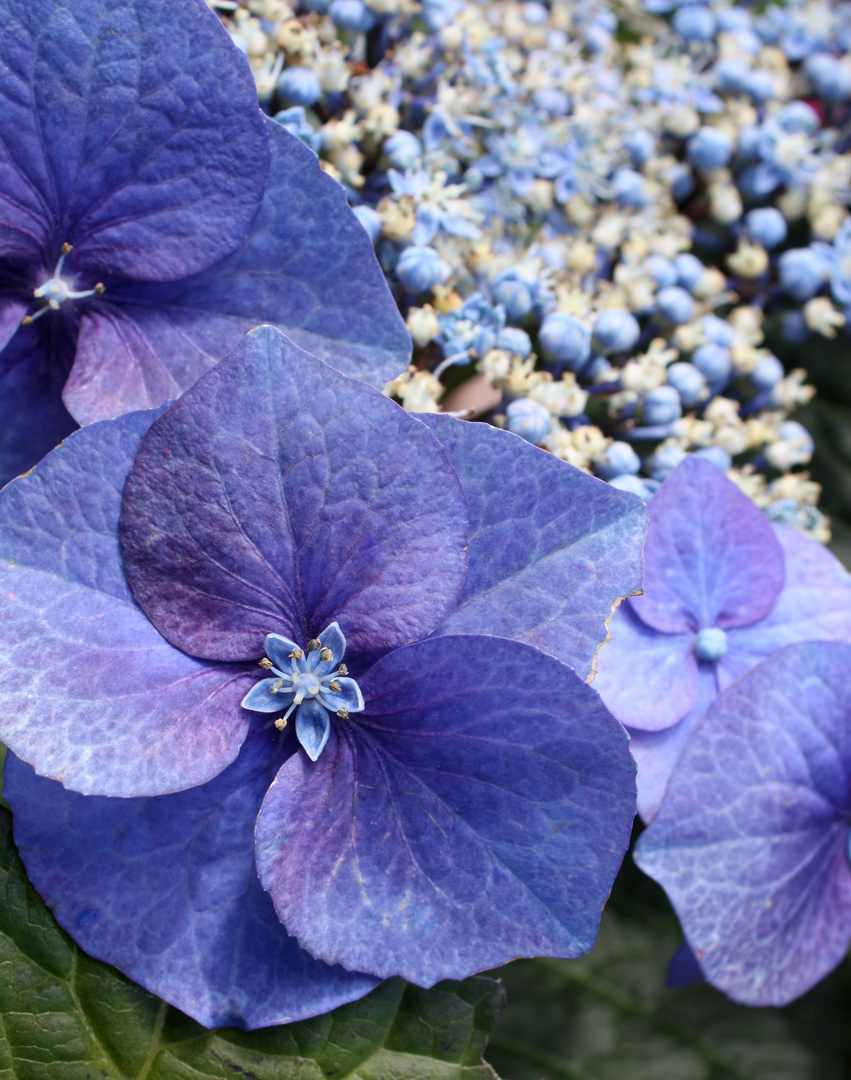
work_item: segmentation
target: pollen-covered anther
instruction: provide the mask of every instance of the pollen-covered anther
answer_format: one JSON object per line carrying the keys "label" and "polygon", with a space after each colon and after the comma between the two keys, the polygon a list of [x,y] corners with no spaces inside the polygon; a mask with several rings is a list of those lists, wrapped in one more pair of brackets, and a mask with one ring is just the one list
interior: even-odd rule
{"label": "pollen-covered anther", "polygon": [[296,647],[288,654],[289,658],[299,661],[304,658],[304,653],[302,649]]}
{"label": "pollen-covered anther", "polygon": [[282,731],[286,728],[287,724],[287,719],[282,716],[277,718],[274,722],[274,726],[277,730]]}
{"label": "pollen-covered anther", "polygon": [[333,659],[333,654],[331,650],[326,647],[324,647],[319,650],[319,657],[320,661],[332,663]]}
{"label": "pollen-covered anther", "polygon": [[349,714],[348,709],[344,707],[337,710],[336,713],[337,716],[343,719],[347,719]]}
{"label": "pollen-covered anther", "polygon": [[341,685],[337,679],[333,679],[328,685],[331,691],[339,693],[342,689]]}
{"label": "pollen-covered anther", "polygon": [[338,674],[344,677],[348,675],[348,667],[344,664],[340,664],[338,667]]}
{"label": "pollen-covered anther", "polygon": [[320,639],[311,639],[307,644],[307,652],[314,652],[318,650],[322,647]]}
{"label": "pollen-covered anther", "polygon": [[269,687],[270,693],[275,694],[279,692],[283,689],[283,679],[278,679]]}
{"label": "pollen-covered anther", "polygon": [[259,662],[258,666],[267,670],[271,669],[273,666],[271,661],[267,657],[263,657]]}

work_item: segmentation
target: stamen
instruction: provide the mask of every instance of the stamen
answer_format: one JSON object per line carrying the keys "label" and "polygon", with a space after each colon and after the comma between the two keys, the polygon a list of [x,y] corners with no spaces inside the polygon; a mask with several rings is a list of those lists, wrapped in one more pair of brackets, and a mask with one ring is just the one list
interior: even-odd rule
{"label": "stamen", "polygon": [[287,720],[282,716],[274,720],[274,725],[277,730],[282,731],[286,728],[287,724]]}
{"label": "stamen", "polygon": [[319,652],[319,657],[320,661],[329,662],[333,661],[333,654],[331,650],[327,647],[323,647]]}
{"label": "stamen", "polygon": [[341,684],[335,679],[328,684],[330,689],[334,692],[341,692]]}
{"label": "stamen", "polygon": [[265,657],[259,661],[258,666],[267,670],[271,669],[273,666],[272,661]]}
{"label": "stamen", "polygon": [[337,710],[336,713],[337,716],[343,719],[348,719],[348,709],[344,707]]}
{"label": "stamen", "polygon": [[307,644],[307,648],[308,652],[315,652],[321,648],[321,642],[317,639],[311,639]]}
{"label": "stamen", "polygon": [[294,695],[294,705],[300,705],[304,699],[304,693],[301,689]]}
{"label": "stamen", "polygon": [[340,664],[338,669],[338,673],[342,676],[348,676],[348,667],[344,664]]}
{"label": "stamen", "polygon": [[269,687],[269,691],[273,694],[277,694],[283,687],[283,683],[282,679],[278,679]]}
{"label": "stamen", "polygon": [[304,653],[302,649],[297,647],[289,654],[289,658],[299,661],[304,658]]}
{"label": "stamen", "polygon": [[318,686],[313,686],[311,687],[309,692],[313,695],[318,695],[320,691],[320,687],[317,685]]}

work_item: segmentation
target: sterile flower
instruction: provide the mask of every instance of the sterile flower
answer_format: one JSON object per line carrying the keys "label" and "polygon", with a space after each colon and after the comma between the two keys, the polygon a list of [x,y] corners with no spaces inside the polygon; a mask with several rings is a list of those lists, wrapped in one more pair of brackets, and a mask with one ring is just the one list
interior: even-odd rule
{"label": "sterile flower", "polygon": [[790,645],[755,667],[716,699],[685,750],[657,819],[639,840],[635,861],[664,887],[680,919],[687,940],[707,980],[737,1001],[754,1006],[782,1006],[810,989],[844,958],[851,942],[851,866],[849,862],[849,820],[851,816],[851,698],[848,674],[851,663],[850,645],[824,641]]}
{"label": "sterile flower", "polygon": [[341,370],[380,386],[407,365],[411,343],[365,235],[336,184],[322,173],[315,155],[275,122],[260,114],[251,70],[212,11],[196,0],[141,0],[104,11],[103,5],[3,0],[0,4],[0,92],[7,103],[0,118],[0,187],[3,296],[0,341],[0,483],[28,468],[79,424],[153,406],[179,395],[259,322],[274,322],[301,345]]}
{"label": "sterile flower", "polygon": [[625,601],[616,611],[609,629],[613,640],[600,651],[595,685],[613,712],[631,732],[631,749],[638,764],[639,811],[645,820],[652,819],[662,804],[668,780],[683,749],[714,696],[751,667],[787,644],[812,639],[851,640],[851,579],[827,550],[790,527],[771,524],[760,509],[711,463],[690,455],[673,472],[650,502],[650,523],[646,545],[644,595]]}
{"label": "sterile flower", "polygon": [[645,506],[504,431],[439,415],[415,419],[372,388],[338,373],[269,327],[261,327],[168,409],[128,415],[85,428],[0,494],[0,735],[9,747],[4,795],[15,808],[16,839],[33,881],[58,919],[84,947],[207,1024],[253,1027],[316,1014],[363,995],[379,979],[396,973],[422,985],[470,974],[522,954],[576,955],[588,949],[628,839],[634,806],[634,771],[623,732],[586,682],[613,605],[640,586]]}

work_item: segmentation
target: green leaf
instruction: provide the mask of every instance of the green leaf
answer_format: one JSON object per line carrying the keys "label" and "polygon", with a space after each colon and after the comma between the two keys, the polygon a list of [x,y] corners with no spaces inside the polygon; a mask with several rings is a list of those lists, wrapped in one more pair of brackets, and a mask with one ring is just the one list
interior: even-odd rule
{"label": "green leaf", "polygon": [[682,940],[673,917],[654,913],[641,921],[618,914],[611,907],[606,910],[598,942],[588,956],[574,961],[541,960],[517,961],[502,970],[510,1003],[486,1055],[506,1080],[804,1080],[824,1076],[815,1069],[814,1055],[797,1039],[791,1020],[776,1010],[739,1007],[705,984],[671,991],[665,988],[667,962]]}
{"label": "green leaf", "polygon": [[362,1000],[310,1021],[245,1033],[229,1030],[209,1031],[129,981],[116,970],[85,955],[59,927],[28,881],[12,841],[10,813],[0,808],[0,1080],[325,1080],[497,1080],[492,1069],[481,1060],[487,1039],[503,1007],[504,993],[499,983],[486,977],[442,983],[428,992],[395,979],[384,983]]}

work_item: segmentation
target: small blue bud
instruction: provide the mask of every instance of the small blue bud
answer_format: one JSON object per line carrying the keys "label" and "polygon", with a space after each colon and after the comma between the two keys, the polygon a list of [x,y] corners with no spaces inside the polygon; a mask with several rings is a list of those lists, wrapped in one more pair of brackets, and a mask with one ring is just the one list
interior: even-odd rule
{"label": "small blue bud", "polygon": [[815,53],[806,58],[803,65],[806,74],[819,97],[827,101],[834,102],[844,101],[851,97],[851,71],[846,65],[830,54],[824,53]]}
{"label": "small blue bud", "polygon": [[624,310],[618,309],[608,309],[599,313],[595,319],[593,326],[593,335],[602,352],[609,353],[627,352],[634,347],[640,336],[640,327],[638,322],[632,314]]}
{"label": "small blue bud", "polygon": [[392,135],[386,139],[383,145],[383,150],[391,166],[396,170],[404,171],[414,166],[416,162],[422,158],[423,152],[422,144],[415,134],[403,129],[399,129]]}
{"label": "small blue bud", "polygon": [[731,346],[735,339],[735,331],[728,321],[712,314],[703,317],[700,321],[700,329],[704,336],[716,344],[727,347]]}
{"label": "small blue bud", "polygon": [[747,94],[758,104],[764,103],[772,99],[775,94],[775,85],[774,80],[770,72],[764,69],[754,68],[747,73],[742,89],[743,93]]}
{"label": "small blue bud", "polygon": [[781,441],[787,442],[796,441],[800,441],[802,445],[801,455],[812,455],[814,448],[814,443],[812,437],[807,429],[803,425],[796,421],[792,420],[787,420],[780,425],[778,433]]}
{"label": "small blue bud", "polygon": [[528,284],[517,277],[506,275],[499,275],[494,280],[491,287],[491,294],[495,303],[503,304],[506,317],[510,322],[519,322],[532,310],[533,304],[532,292]]}
{"label": "small blue bud", "polygon": [[678,9],[674,15],[672,21],[673,28],[685,41],[707,42],[714,36],[716,25],[715,17],[710,9],[700,4],[689,4]]}
{"label": "small blue bud", "polygon": [[755,370],[749,375],[749,380],[756,390],[763,391],[771,390],[784,376],[784,368],[780,361],[774,355],[768,355],[763,357],[758,361]]}
{"label": "small blue bud", "polygon": [[696,288],[703,275],[704,269],[703,263],[692,253],[687,252],[676,255],[674,262],[678,279],[676,283],[691,292]]}
{"label": "small blue bud", "polygon": [[631,169],[621,168],[615,174],[612,179],[612,189],[614,197],[621,206],[627,206],[640,208],[647,204],[647,196],[644,189],[644,179],[641,174]]}
{"label": "small blue bud", "polygon": [[571,371],[580,371],[591,355],[591,330],[575,316],[564,312],[553,312],[544,319],[539,334],[539,344],[545,356],[550,359],[565,364]]}
{"label": "small blue bud", "polygon": [[551,87],[547,87],[536,90],[531,97],[535,106],[552,117],[560,117],[568,115],[571,109],[571,101],[569,95],[563,90]]}
{"label": "small blue bud", "polygon": [[728,349],[713,342],[699,346],[692,355],[691,363],[703,374],[712,390],[716,392],[726,386],[732,374],[732,358]]}
{"label": "small blue bud", "polygon": [[506,425],[508,430],[534,444],[539,444],[550,433],[552,421],[550,414],[546,407],[529,398],[520,398],[510,403],[506,409]]}
{"label": "small blue bud", "polygon": [[381,235],[383,223],[381,217],[375,209],[367,205],[361,205],[353,208],[354,213],[372,240],[374,245]]}
{"label": "small blue bud", "polygon": [[718,10],[717,17],[718,30],[728,32],[743,30],[750,30],[752,25],[752,14],[746,7],[732,6]]}
{"label": "small blue bud", "polygon": [[650,159],[654,152],[656,145],[656,139],[647,129],[639,128],[630,132],[624,137],[623,145],[636,165],[642,166]]}
{"label": "small blue bud", "polygon": [[740,94],[744,93],[750,69],[746,61],[740,57],[727,57],[716,62],[713,69],[718,87],[725,92],[733,94]]}
{"label": "small blue bud", "polygon": [[660,289],[675,285],[678,280],[678,274],[675,262],[659,254],[650,254],[644,261],[644,268]]}
{"label": "small blue bud", "polygon": [[801,133],[812,135],[819,130],[821,123],[819,115],[813,107],[801,100],[795,100],[784,106],[778,113],[775,119],[779,126],[788,133]]}
{"label": "small blue bud", "polygon": [[675,325],[687,324],[692,317],[694,310],[694,302],[690,294],[678,286],[672,286],[660,290],[656,297],[656,308],[660,315],[669,322]]}
{"label": "small blue bud", "polygon": [[322,97],[322,89],[318,77],[311,68],[299,66],[285,68],[278,82],[278,92],[283,99],[296,105],[310,106],[316,103]]}
{"label": "small blue bud", "polygon": [[375,25],[377,21],[377,15],[360,0],[332,0],[329,9],[330,17],[337,28],[345,31],[368,33]]}
{"label": "small blue bud", "polygon": [[646,423],[651,426],[667,425],[678,419],[682,414],[682,405],[680,397],[674,386],[666,384],[653,389],[645,398],[643,404],[643,414]]}
{"label": "small blue bud", "polygon": [[722,167],[728,164],[732,156],[733,144],[729,137],[717,128],[706,126],[699,129],[689,140],[686,149],[686,157],[690,164],[696,169],[703,172],[708,172]]}
{"label": "small blue bud", "polygon": [[807,247],[784,251],[780,256],[777,263],[781,286],[794,300],[803,303],[812,298],[824,284],[826,279],[825,267],[821,259]]}
{"label": "small blue bud", "polygon": [[661,445],[656,449],[649,462],[651,474],[654,480],[660,483],[664,482],[673,471],[685,458],[688,454],[678,445]]}
{"label": "small blue bud", "polygon": [[301,0],[300,6],[304,11],[316,13],[322,15],[326,14],[329,6],[330,0]]}
{"label": "small blue bud", "polygon": [[498,334],[495,347],[520,356],[524,359],[530,355],[532,350],[532,344],[528,334],[524,330],[514,327],[505,327]]}
{"label": "small blue bud", "polygon": [[671,187],[671,197],[678,202],[682,202],[692,194],[696,186],[691,170],[685,165],[681,163],[676,163],[667,174]]}
{"label": "small blue bud", "polygon": [[720,446],[708,446],[695,451],[695,456],[701,457],[709,461],[722,471],[726,473],[732,466],[732,459],[730,454]]}
{"label": "small blue bud", "polygon": [[784,314],[781,329],[781,335],[786,342],[798,344],[808,341],[812,334],[801,311],[791,311]]}
{"label": "small blue bud", "polygon": [[716,627],[706,627],[699,631],[696,638],[695,652],[699,660],[707,662],[719,661],[727,652],[727,635],[723,629]]}
{"label": "small blue bud", "polygon": [[748,234],[753,241],[762,245],[766,250],[770,250],[784,242],[788,232],[786,220],[778,209],[774,207],[765,207],[749,211],[744,218],[744,224]]}
{"label": "small blue bud", "polygon": [[660,485],[657,481],[647,479],[631,474],[624,474],[607,481],[614,487],[637,495],[647,502],[658,489]]}
{"label": "small blue bud", "polygon": [[693,364],[686,362],[677,362],[667,368],[667,381],[678,393],[683,405],[687,408],[692,408],[708,397],[707,380],[703,373]]}
{"label": "small blue bud", "polygon": [[593,470],[600,479],[609,480],[629,474],[635,474],[639,471],[641,463],[639,458],[632,446],[628,443],[620,441],[614,441],[607,448],[601,456],[593,460]]}
{"label": "small blue bud", "polygon": [[441,280],[443,268],[439,255],[434,249],[426,246],[410,246],[401,253],[396,264],[395,270],[397,278],[409,292],[420,293],[428,291]]}

